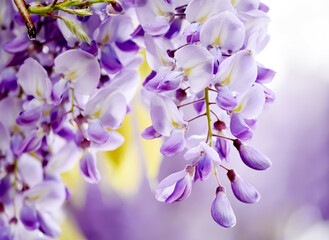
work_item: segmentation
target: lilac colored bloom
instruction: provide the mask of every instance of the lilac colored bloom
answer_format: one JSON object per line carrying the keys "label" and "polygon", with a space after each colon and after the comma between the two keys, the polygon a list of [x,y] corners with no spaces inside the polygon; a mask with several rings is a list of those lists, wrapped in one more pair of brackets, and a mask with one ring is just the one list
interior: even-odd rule
{"label": "lilac colored bloom", "polygon": [[153,96],[151,100],[151,106],[150,104],[151,114],[151,118],[153,126],[156,132],[157,132],[164,136],[169,136],[172,130],[176,128],[179,129],[186,129],[187,125],[187,121],[186,123],[182,118],[181,114],[177,109],[176,105],[169,99],[164,97],[154,96]]}
{"label": "lilac colored bloom", "polygon": [[148,139],[148,140],[161,137],[162,135],[156,132],[154,128],[152,127],[154,126],[151,126],[143,130],[143,133],[142,131],[141,135],[144,139]]}
{"label": "lilac colored bloom", "polygon": [[189,165],[183,170],[172,174],[167,177],[160,182],[155,191],[155,195],[157,200],[162,202],[171,203],[183,200],[187,198],[190,194],[192,189],[192,180],[194,176],[195,168]]}
{"label": "lilac colored bloom", "polygon": [[215,15],[210,18],[202,25],[200,33],[200,42],[205,46],[211,45],[213,46],[220,47],[224,52],[233,51],[233,52],[241,48],[244,42],[245,32],[243,23],[231,12],[225,11],[226,12],[219,13]]}
{"label": "lilac colored bloom", "polygon": [[160,152],[165,156],[173,156],[184,150],[186,143],[184,135],[184,133],[182,130],[174,129],[171,133],[169,137],[163,144],[160,149]]}
{"label": "lilac colored bloom", "polygon": [[220,159],[218,154],[214,149],[204,142],[201,142],[198,146],[189,149],[184,155],[185,160],[189,160],[188,161],[192,160],[194,165],[195,164],[196,164],[194,181],[199,180],[204,181],[208,179],[210,175],[212,167],[212,162],[215,162],[220,163]]}
{"label": "lilac colored bloom", "polygon": [[230,160],[230,156],[229,158],[230,150],[230,146],[231,146],[228,140],[221,138],[217,138],[215,145],[215,148],[219,155],[222,160],[225,159],[228,163]]}
{"label": "lilac colored bloom", "polygon": [[231,182],[232,191],[237,199],[245,203],[253,203],[258,202],[260,198],[260,194],[258,192],[252,185],[243,179],[233,170],[229,170],[227,174],[228,177]]}
{"label": "lilac colored bloom", "polygon": [[60,236],[61,232],[60,226],[58,224],[49,213],[45,212],[38,212],[37,218],[40,225],[39,229],[42,232],[46,235],[53,238],[57,238]]}
{"label": "lilac colored bloom", "polygon": [[101,54],[101,61],[102,67],[106,69],[108,73],[113,74],[117,73],[118,72],[123,68],[122,64],[119,59],[116,53],[112,47],[108,44],[107,44],[103,47],[102,51],[103,50]]}
{"label": "lilac colored bloom", "polygon": [[52,85],[48,77],[46,70],[35,60],[29,57],[20,68],[17,74],[17,78],[19,83],[22,87],[25,93],[33,96],[38,99],[42,100],[49,101],[51,92]]}
{"label": "lilac colored bloom", "polygon": [[234,145],[237,149],[243,162],[248,166],[256,170],[265,170],[270,167],[272,163],[271,162],[267,157],[255,149],[245,144],[241,143],[241,141],[237,140],[234,143]]}
{"label": "lilac colored bloom", "polygon": [[175,54],[175,58],[177,62],[177,66],[184,71],[184,75],[187,79],[191,87],[194,92],[198,92],[204,89],[209,84],[212,79],[213,67],[213,62],[214,60],[212,55],[208,51],[203,48],[193,45],[189,45],[191,46],[186,46],[178,50]]}
{"label": "lilac colored bloom", "polygon": [[224,187],[219,186],[216,191],[216,196],[212,204],[211,209],[211,214],[216,223],[217,223],[222,226],[227,228],[231,228],[235,226],[236,222],[236,218],[230,203],[226,195]]}
{"label": "lilac colored bloom", "polygon": [[145,84],[145,88],[148,90],[156,93],[161,92],[173,90],[178,88],[180,84],[183,79],[183,75],[181,72],[177,72],[169,71],[169,70],[165,68],[159,70],[154,77]]}
{"label": "lilac colored bloom", "polygon": [[39,223],[37,217],[37,212],[34,206],[29,206],[25,204],[24,204],[20,212],[20,218],[25,227],[29,230],[34,230],[38,228],[39,227]]}
{"label": "lilac colored bloom", "polygon": [[96,183],[100,181],[100,175],[96,165],[96,160],[94,156],[90,153],[85,153],[81,159],[80,160],[79,166],[80,172],[82,176],[87,182],[92,183]]}
{"label": "lilac colored bloom", "polygon": [[231,92],[227,86],[224,87],[219,89],[218,92],[216,99],[216,102],[218,106],[224,110],[230,111],[231,110],[235,109],[238,103],[237,99],[233,96]]}
{"label": "lilac colored bloom", "polygon": [[252,138],[253,134],[253,132],[249,126],[244,120],[242,115],[237,113],[233,113],[231,117],[230,128],[231,133],[236,137],[243,140],[248,140]]}
{"label": "lilac colored bloom", "polygon": [[274,77],[276,73],[276,72],[272,70],[258,65],[257,68],[258,70],[257,77],[256,81],[259,83],[266,83],[271,82]]}
{"label": "lilac colored bloom", "polygon": [[100,67],[98,62],[96,58],[92,55],[86,52],[79,50],[70,50],[60,55],[54,60],[55,66],[55,72],[63,75],[64,79],[79,93],[84,94],[90,94],[94,91],[98,84],[100,76]]}

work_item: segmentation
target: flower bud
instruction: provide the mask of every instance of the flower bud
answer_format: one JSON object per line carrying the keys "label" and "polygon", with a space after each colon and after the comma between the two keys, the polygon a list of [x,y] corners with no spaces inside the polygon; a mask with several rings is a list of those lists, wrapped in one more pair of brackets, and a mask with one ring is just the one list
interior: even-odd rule
{"label": "flower bud", "polygon": [[171,203],[179,201],[186,199],[190,195],[192,188],[192,178],[193,180],[195,170],[193,166],[189,165],[183,170],[172,174],[167,177],[160,182],[155,191],[155,195],[157,200],[162,202]]}
{"label": "flower bud", "polygon": [[247,203],[254,203],[259,201],[260,197],[260,195],[256,189],[250,184],[244,180],[232,169],[228,171],[227,175],[231,183],[232,190],[236,198],[242,202]]}
{"label": "flower bud", "polygon": [[239,152],[241,158],[244,163],[251,168],[257,170],[265,170],[270,167],[272,163],[271,162],[266,156],[255,149],[242,143],[242,142],[238,139],[234,141],[234,145],[237,149]]}
{"label": "flower bud", "polygon": [[211,209],[211,214],[215,222],[224,227],[229,228],[234,227],[236,223],[236,218],[230,203],[225,193],[225,189],[226,188],[219,186],[216,191],[216,196],[212,204]]}

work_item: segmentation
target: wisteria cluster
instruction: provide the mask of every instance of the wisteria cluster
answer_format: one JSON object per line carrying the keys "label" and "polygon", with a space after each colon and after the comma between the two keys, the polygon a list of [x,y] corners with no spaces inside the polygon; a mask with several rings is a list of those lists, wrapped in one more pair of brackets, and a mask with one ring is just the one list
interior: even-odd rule
{"label": "wisteria cluster", "polygon": [[[242,202],[251,203],[258,201],[260,196],[256,189],[238,175],[235,170],[222,166],[223,161],[228,162],[231,144],[239,151],[242,161],[248,166],[257,170],[266,170],[271,164],[270,159],[245,143],[252,138],[257,118],[266,103],[274,101],[274,94],[263,85],[273,79],[275,72],[256,62],[255,55],[263,49],[269,40],[266,30],[269,19],[266,14],[268,7],[256,0],[125,0],[120,2],[113,0],[58,0],[30,1],[15,0],[11,1],[0,1],[1,48],[0,55],[0,239],[53,239],[60,235],[60,210],[70,194],[60,175],[71,170],[78,161],[81,175],[88,183],[96,183],[101,179],[97,166],[97,152],[116,150],[125,140],[116,130],[131,109],[130,104],[140,86],[138,69],[144,58],[138,52],[145,48],[147,62],[153,71],[143,83],[142,97],[150,112],[152,125],[142,132],[142,136],[147,139],[163,137],[165,140],[160,150],[164,156],[173,156],[186,150],[184,157],[189,163],[185,169],[169,176],[160,182],[155,192],[157,200],[170,203],[185,199],[191,194],[193,181],[206,181],[213,171],[218,182],[215,199],[210,210],[215,222],[225,227],[234,227],[236,220],[230,203],[225,194],[225,188],[220,184],[217,168],[224,168],[232,185],[233,194]],[[188,132],[189,127],[198,119],[204,120],[197,133]],[[196,116],[187,120],[185,108],[194,107]]]}
{"label": "wisteria cluster", "polygon": [[[211,207],[211,215],[218,224],[224,227],[233,227],[236,223],[236,218],[225,192],[225,188],[220,183],[217,169],[222,168],[227,172],[227,176],[231,183],[232,190],[237,199],[245,203],[255,203],[260,199],[260,195],[254,187],[239,176],[235,169],[230,169],[221,163],[229,161],[230,149],[232,145],[237,149],[244,164],[255,170],[265,170],[272,164],[267,157],[246,143],[252,138],[257,118],[266,104],[274,101],[274,93],[263,85],[273,79],[275,72],[256,62],[255,57],[268,43],[267,26],[270,20],[266,14],[269,8],[258,0],[193,0],[191,1],[149,1],[135,10],[144,32],[144,40],[147,53],[147,60],[153,71],[144,82],[143,96],[150,109],[152,125],[143,131],[142,136],[147,139],[163,137],[165,140],[160,150],[163,155],[168,157],[173,156],[187,149],[184,155],[185,160],[190,163],[183,170],[175,173],[162,180],[155,190],[156,198],[161,202],[172,203],[186,199],[191,193],[193,182],[207,180],[213,171],[217,181],[216,196]],[[189,127],[199,118],[204,119],[204,127],[198,120],[198,133],[188,133]],[[183,109],[192,104],[197,115],[189,119]]]}

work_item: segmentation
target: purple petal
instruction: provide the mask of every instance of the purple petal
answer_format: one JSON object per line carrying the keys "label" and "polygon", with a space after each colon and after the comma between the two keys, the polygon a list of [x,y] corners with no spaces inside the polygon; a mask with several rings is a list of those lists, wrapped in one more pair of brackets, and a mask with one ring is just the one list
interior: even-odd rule
{"label": "purple petal", "polygon": [[0,180],[0,198],[4,198],[3,197],[7,192],[12,185],[11,181],[9,177],[9,176],[5,177]]}
{"label": "purple petal", "polygon": [[252,130],[249,127],[246,123],[241,115],[236,113],[233,113],[231,117],[230,128],[232,134],[236,137],[243,140],[248,140],[252,138],[253,134]]}
{"label": "purple petal", "polygon": [[225,193],[225,188],[223,187],[218,187],[216,191],[216,196],[212,204],[211,209],[211,214],[216,223],[217,223],[222,226],[227,228],[231,228],[235,226],[236,222],[236,218],[230,203]]}
{"label": "purple petal", "polygon": [[100,179],[100,175],[96,165],[96,161],[95,157],[91,154],[86,152],[80,160],[79,166],[80,172],[82,176],[88,183],[92,183],[93,184],[98,183]]}
{"label": "purple petal", "polygon": [[134,41],[130,40],[126,40],[128,41],[120,42],[116,42],[116,46],[121,50],[125,52],[135,52],[139,50],[139,47]]}
{"label": "purple petal", "polygon": [[210,159],[211,161],[220,162],[221,162],[221,161],[217,152],[216,152],[214,148],[210,147],[207,143],[203,142],[201,142],[200,145],[205,153]]}
{"label": "purple petal", "polygon": [[217,138],[216,142],[215,147],[221,159],[226,159],[226,161],[229,161],[230,145],[228,141],[222,138]]}
{"label": "purple petal", "polygon": [[196,167],[196,174],[201,181],[204,181],[208,179],[211,173],[212,168],[212,164],[211,160],[207,154],[204,154],[199,161]]}
{"label": "purple petal", "polygon": [[227,175],[231,182],[232,191],[237,199],[245,203],[254,203],[259,201],[260,197],[260,195],[258,191],[249,183],[243,179],[237,174],[236,174],[234,170],[229,170],[227,174]]}
{"label": "purple petal", "polygon": [[189,3],[185,12],[186,16],[186,18],[190,23],[194,22],[198,22],[201,23],[205,22],[208,18],[217,13],[223,12],[227,10],[232,10],[232,6],[230,2],[230,1],[205,0],[204,0],[194,0]]}
{"label": "purple petal", "polygon": [[269,11],[269,7],[265,4],[260,2],[259,6],[259,10],[260,10],[266,13]]}
{"label": "purple petal", "polygon": [[63,74],[65,79],[70,82],[73,87],[78,93],[85,94],[90,94],[94,91],[97,86],[99,82],[100,76],[100,66],[98,60],[92,55],[84,51],[80,50],[69,50],[57,56],[54,61],[55,66],[54,69],[57,74]]}
{"label": "purple petal", "polygon": [[122,69],[123,66],[118,57],[116,53],[112,47],[108,44],[106,44],[102,49],[101,55],[101,59],[100,59],[102,66],[108,73],[113,74],[117,73],[118,72]]}
{"label": "purple petal", "polygon": [[163,202],[165,202],[168,197],[172,194],[175,188],[176,183],[185,177],[187,174],[186,170],[184,168],[184,170],[171,174],[161,181],[155,190],[155,195],[157,200]]}
{"label": "purple petal", "polygon": [[42,132],[38,131],[34,131],[28,135],[22,142],[20,146],[21,153],[25,152],[26,153],[33,152],[39,149],[41,145],[42,141],[42,137],[43,139],[44,135]]}
{"label": "purple petal", "polygon": [[91,54],[96,57],[98,54],[98,47],[96,41],[92,40],[94,41],[91,41],[90,46],[88,43],[84,42],[82,42],[81,46],[79,47],[83,50]]}
{"label": "purple petal", "polygon": [[276,72],[270,69],[266,68],[263,67],[258,65],[257,68],[257,77],[256,81],[259,83],[266,83],[271,82],[274,77],[276,73]]}
{"label": "purple petal", "polygon": [[216,99],[216,102],[218,106],[224,110],[230,111],[236,108],[236,107],[238,103],[237,99],[233,96],[230,90],[227,86],[223,86],[225,87],[219,89],[218,92]]}
{"label": "purple petal", "polygon": [[107,98],[104,104],[102,112],[99,118],[104,126],[111,129],[116,129],[120,127],[126,115],[127,110],[127,106],[125,97],[119,92],[114,92]]}
{"label": "purple petal", "polygon": [[28,206],[28,205],[24,203],[20,211],[20,219],[24,225],[26,229],[31,231],[37,229],[39,226],[39,224],[37,216],[37,212],[34,206]]}
{"label": "purple petal", "polygon": [[34,202],[38,210],[51,211],[61,208],[65,200],[66,193],[65,192],[65,187],[63,183],[56,181],[52,181],[48,180],[43,182],[24,192],[23,197],[24,195],[25,199],[31,202]]}
{"label": "purple petal", "polygon": [[180,18],[176,18],[171,22],[170,27],[166,34],[164,36],[165,38],[170,39],[177,35],[180,32],[182,24],[182,19]]}
{"label": "purple petal", "polygon": [[239,107],[237,107],[239,114],[240,114],[246,119],[255,119],[259,116],[263,109],[265,101],[265,95],[263,87],[259,84],[256,84],[251,87],[247,93],[240,102]]}
{"label": "purple petal", "polygon": [[200,41],[204,46],[213,45],[211,46],[221,47],[222,51],[226,52],[239,50],[242,46],[244,42],[245,34],[245,30],[244,25],[239,19],[233,12],[225,11],[226,12],[219,13],[215,15],[210,18],[202,25],[200,33]]}
{"label": "purple petal", "polygon": [[40,106],[36,106],[36,107],[28,109],[20,113],[16,120],[16,123],[22,126],[30,126],[35,125],[36,122],[40,119],[42,111],[42,107]]}
{"label": "purple petal", "polygon": [[238,93],[245,93],[252,85],[255,81],[257,76],[257,65],[253,57],[252,52],[247,50],[243,50],[232,56],[227,58],[221,63],[221,67],[219,71],[215,77],[214,82],[218,82],[221,85],[228,85],[231,91],[232,92],[236,91]]}
{"label": "purple petal", "polygon": [[52,85],[47,73],[45,69],[35,60],[31,58],[29,58],[24,61],[24,63],[20,68],[17,74],[17,78],[20,85],[21,85],[23,89],[26,94],[34,96],[35,98],[49,100],[52,89]]}
{"label": "purple petal", "polygon": [[141,133],[141,136],[145,139],[149,139],[147,140],[158,138],[162,136],[161,134],[157,133],[153,127],[154,126],[149,126],[151,127],[148,127],[142,131],[144,132]]}
{"label": "purple petal", "polygon": [[159,133],[164,136],[169,136],[171,132],[174,128],[182,129],[186,128],[187,124],[182,118],[181,114],[177,108],[176,104],[174,103],[168,98],[155,95],[155,96],[151,98],[150,108],[152,124],[155,130]]}
{"label": "purple petal", "polygon": [[124,3],[131,7],[141,7],[145,5],[147,1],[148,0],[125,0]]}
{"label": "purple petal", "polygon": [[39,230],[45,234],[46,235],[53,238],[57,238],[60,236],[61,232],[60,226],[58,224],[52,216],[48,213],[39,211],[37,214],[38,221],[40,224]]}
{"label": "purple petal", "polygon": [[259,7],[260,0],[245,0],[241,1],[237,1],[236,4],[232,4],[236,7],[237,10],[241,11],[246,12],[254,10],[257,10]]}
{"label": "purple petal", "polygon": [[196,45],[190,45],[183,47],[176,51],[175,56],[177,67],[182,68],[184,72],[184,76],[187,78],[191,88],[195,92],[199,92],[205,89],[209,84],[213,77],[214,57],[206,49]]}
{"label": "purple petal", "polygon": [[65,79],[61,79],[55,83],[52,89],[51,98],[56,105],[60,104],[66,91],[68,90],[68,83]]}
{"label": "purple petal", "polygon": [[150,91],[157,93],[167,91],[173,90],[178,88],[180,84],[183,79],[183,75],[181,72],[171,71],[170,71],[166,68],[157,72],[157,74],[150,80],[145,84],[145,88]]}
{"label": "purple petal", "polygon": [[109,138],[109,134],[107,130],[103,127],[101,122],[97,119],[89,121],[88,129],[87,130],[88,136],[90,141],[101,144],[105,143]]}
{"label": "purple petal", "polygon": [[241,158],[244,163],[251,168],[257,170],[265,170],[270,167],[272,163],[271,162],[267,157],[255,149],[238,141],[235,141],[234,145],[238,150]]}
{"label": "purple petal", "polygon": [[18,162],[18,169],[20,169],[20,173],[22,178],[23,178],[25,183],[30,187],[32,187],[42,182],[43,180],[43,171],[42,166],[40,161],[33,157],[28,154],[23,154]]}
{"label": "purple petal", "polygon": [[174,129],[171,133],[169,137],[163,144],[160,149],[160,152],[165,156],[170,157],[168,156],[173,156],[177,154],[185,149],[186,143],[184,135],[184,132],[181,130],[176,130]]}
{"label": "purple petal", "polygon": [[183,194],[185,189],[187,185],[187,182],[185,178],[183,178],[177,182],[175,186],[174,190],[170,196],[164,201],[167,203],[171,203],[176,202],[180,197],[181,199],[182,194]]}
{"label": "purple petal", "polygon": [[14,54],[17,53],[27,50],[31,43],[26,34],[25,33],[20,35],[19,35],[12,40],[11,40],[2,45],[3,48],[6,52]]}
{"label": "purple petal", "polygon": [[109,139],[103,144],[96,144],[92,142],[91,145],[91,146],[93,150],[104,151],[112,151],[116,149],[122,145],[125,139],[124,138],[121,134],[115,131],[109,131]]}

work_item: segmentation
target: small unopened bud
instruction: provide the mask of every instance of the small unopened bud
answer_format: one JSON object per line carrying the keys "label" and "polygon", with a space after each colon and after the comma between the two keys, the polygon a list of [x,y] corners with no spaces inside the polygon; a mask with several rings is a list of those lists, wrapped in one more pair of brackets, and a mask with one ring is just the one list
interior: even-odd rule
{"label": "small unopened bud", "polygon": [[170,58],[174,58],[175,56],[175,51],[173,50],[167,49],[167,54]]}
{"label": "small unopened bud", "polygon": [[123,12],[123,8],[121,4],[117,1],[112,1],[114,2],[109,2],[111,3],[107,5],[106,9],[106,13],[109,15],[114,15],[121,14]]}
{"label": "small unopened bud", "polygon": [[182,101],[186,99],[187,98],[187,94],[186,91],[180,88],[181,89],[177,89],[176,92],[176,98],[178,101]]}
{"label": "small unopened bud", "polygon": [[222,226],[228,228],[234,227],[236,223],[236,218],[230,203],[225,193],[225,188],[221,186],[219,186],[216,190],[216,196],[212,204],[211,209],[211,214],[216,223],[217,223]]}
{"label": "small unopened bud", "polygon": [[243,179],[232,169],[227,172],[227,175],[231,183],[232,190],[236,198],[242,202],[247,203],[254,203],[259,201],[260,197],[260,195],[258,191],[253,186]]}
{"label": "small unopened bud", "polygon": [[224,122],[219,120],[217,121],[213,124],[215,130],[216,129],[217,131],[221,131],[226,129],[226,126]]}

